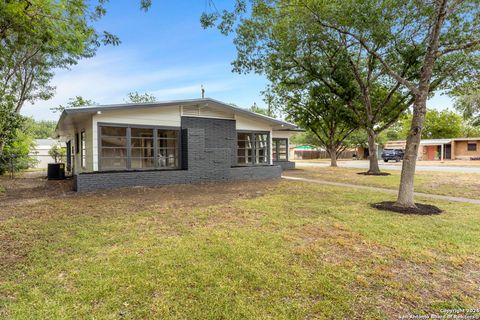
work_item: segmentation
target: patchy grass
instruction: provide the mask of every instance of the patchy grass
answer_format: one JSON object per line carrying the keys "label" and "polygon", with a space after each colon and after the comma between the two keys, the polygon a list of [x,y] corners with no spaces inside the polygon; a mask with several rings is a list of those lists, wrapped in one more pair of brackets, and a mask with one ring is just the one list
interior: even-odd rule
{"label": "patchy grass", "polygon": [[405,216],[372,209],[369,203],[392,199],[387,195],[364,191],[287,181],[263,182],[131,189],[86,195],[77,195],[31,204],[0,207],[0,318],[24,319],[45,318],[76,319],[80,318],[119,319],[157,318],[166,319],[339,319],[387,319],[406,314],[434,312],[451,308],[478,308],[480,299],[478,264],[480,260],[480,223],[479,206],[455,203],[423,201],[441,206],[446,212],[439,216]]}
{"label": "patchy grass", "polygon": [[[437,172],[429,172],[421,171],[415,173],[415,191],[420,192],[443,195],[463,197],[475,199],[480,199],[480,174],[476,173],[459,173]],[[363,185],[393,189],[398,189],[400,181],[400,176],[401,172],[397,170],[385,171],[392,175],[386,176],[372,176],[360,175],[356,173],[366,171],[363,169],[320,167],[311,168],[309,167],[302,167],[295,170],[287,171],[284,175],[299,177]]]}

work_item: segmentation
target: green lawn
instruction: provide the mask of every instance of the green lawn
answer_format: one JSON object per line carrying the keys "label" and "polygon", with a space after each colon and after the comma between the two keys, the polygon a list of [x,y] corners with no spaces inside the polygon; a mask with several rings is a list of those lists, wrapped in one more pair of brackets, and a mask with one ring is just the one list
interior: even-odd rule
{"label": "green lawn", "polygon": [[35,203],[13,204],[0,209],[0,318],[17,319],[154,319],[377,319],[396,318],[404,314],[434,312],[447,308],[478,308],[480,299],[478,266],[480,262],[480,206],[454,203],[425,201],[440,206],[446,212],[439,216],[408,216],[378,211],[369,207],[372,202],[393,199],[391,195],[288,181],[165,187],[155,189],[139,189],[68,197]]}
{"label": "green lawn", "polygon": [[[476,173],[465,173],[433,172],[420,171],[415,173],[415,191],[443,195],[463,197],[475,199],[480,199],[480,174]],[[372,176],[358,175],[357,173],[367,171],[363,169],[321,167],[299,167],[295,170],[284,172],[285,175],[330,181],[363,185],[393,189],[398,189],[400,181],[400,170],[384,171],[392,174],[389,176]]]}

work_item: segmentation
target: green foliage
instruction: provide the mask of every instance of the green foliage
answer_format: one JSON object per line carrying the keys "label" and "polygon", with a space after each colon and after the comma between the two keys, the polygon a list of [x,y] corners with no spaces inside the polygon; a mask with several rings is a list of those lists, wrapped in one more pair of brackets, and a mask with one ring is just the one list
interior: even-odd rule
{"label": "green foliage", "polygon": [[472,126],[480,127],[480,81],[468,83],[456,89],[453,93],[456,98],[455,105],[456,110],[460,112],[463,116],[465,120],[469,121]]}
{"label": "green foliage", "polygon": [[55,163],[63,162],[65,160],[66,156],[66,148],[59,146],[61,145],[56,144],[51,147],[51,148],[48,152],[49,155],[54,159]]}
{"label": "green foliage", "polygon": [[37,160],[34,158],[29,156],[34,145],[34,140],[31,134],[27,129],[24,122],[22,126],[14,132],[14,137],[4,146],[3,151],[0,157],[0,174],[3,174],[7,171],[11,171],[15,172],[27,169],[32,166],[36,164]]}
{"label": "green foliage", "polygon": [[10,98],[9,101],[0,101],[0,158],[2,155],[4,146],[8,144],[15,138],[17,130],[23,125],[24,118],[17,113],[13,111],[13,103]]}
{"label": "green foliage", "polygon": [[[430,139],[453,138],[461,137],[464,133],[463,120],[461,116],[454,112],[446,110],[440,111],[433,109],[431,109],[427,112],[424,124],[424,128],[422,132],[422,139]],[[410,129],[410,125],[412,116],[411,114],[402,119],[402,123],[401,136],[406,137]]]}
{"label": "green foliage", "polygon": [[308,130],[304,131],[306,132],[301,132],[296,134],[289,139],[290,144],[303,145],[321,146],[321,143],[318,138],[312,131]]}
{"label": "green foliage", "polygon": [[[0,80],[0,106],[7,112],[19,112],[26,101],[34,102],[38,100],[46,100],[52,97],[54,90],[50,83],[56,69],[67,69],[83,58],[92,57],[100,45],[118,45],[120,41],[118,37],[106,31],[97,31],[93,24],[106,13],[104,5],[109,0],[100,0],[92,2],[85,0],[31,0],[27,1],[0,1]],[[11,117],[2,119],[3,123],[9,119],[13,121],[7,124],[11,133],[15,131],[15,120]],[[0,127],[0,155],[5,144],[3,136],[6,129]],[[147,10],[151,4],[151,0],[140,0],[141,9]]]}
{"label": "green foliage", "polygon": [[253,112],[264,115],[272,117],[274,116],[271,110],[262,108],[256,105],[258,104],[254,103],[248,110],[252,112]]}
{"label": "green foliage", "polygon": [[353,131],[358,127],[354,116],[350,110],[344,106],[341,100],[330,93],[325,87],[321,86],[310,85],[307,90],[293,86],[289,86],[282,83],[272,85],[274,91],[276,95],[276,103],[283,106],[283,110],[287,115],[287,119],[292,121],[305,128],[317,138],[318,144],[328,152],[332,158],[336,158],[347,146],[344,142]]}
{"label": "green foliage", "polygon": [[157,99],[154,95],[147,93],[140,94],[136,91],[135,91],[127,94],[127,99],[126,97],[125,102],[130,103],[144,103],[155,102]]}
{"label": "green foliage", "polygon": [[36,120],[32,118],[27,118],[26,121],[29,128],[30,133],[31,132],[34,139],[41,139],[54,138],[55,136],[56,121],[50,120]]}
{"label": "green foliage", "polygon": [[89,106],[98,105],[98,103],[92,100],[83,98],[82,96],[75,96],[74,98],[70,98],[66,105],[60,105],[56,107],[49,109],[55,112],[61,112],[67,108],[71,108]]}

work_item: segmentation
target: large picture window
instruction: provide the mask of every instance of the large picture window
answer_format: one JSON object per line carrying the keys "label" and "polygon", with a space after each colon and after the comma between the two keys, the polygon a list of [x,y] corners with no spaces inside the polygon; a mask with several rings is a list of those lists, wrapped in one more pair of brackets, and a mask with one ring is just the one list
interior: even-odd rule
{"label": "large picture window", "polygon": [[237,165],[265,165],[269,164],[269,134],[262,132],[237,132]]}
{"label": "large picture window", "polygon": [[174,169],[179,167],[179,130],[166,129],[151,127],[104,126],[100,126],[100,170],[152,169],[159,168]]}
{"label": "large picture window", "polygon": [[288,140],[284,138],[273,138],[272,141],[272,147],[273,161],[288,161]]}

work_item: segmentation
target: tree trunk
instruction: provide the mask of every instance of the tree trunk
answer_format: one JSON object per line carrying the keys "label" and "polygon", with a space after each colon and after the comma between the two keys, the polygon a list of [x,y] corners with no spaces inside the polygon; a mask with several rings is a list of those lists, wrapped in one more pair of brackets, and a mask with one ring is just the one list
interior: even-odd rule
{"label": "tree trunk", "polygon": [[330,157],[331,162],[330,166],[333,167],[337,167],[337,152],[334,147],[329,147],[327,150],[328,153]]}
{"label": "tree trunk", "polygon": [[2,138],[2,140],[0,140],[0,157],[3,156],[3,151],[5,146],[5,142]]}
{"label": "tree trunk", "polygon": [[376,134],[373,130],[369,129],[368,131],[367,129],[368,136],[369,162],[369,167],[368,174],[379,174],[381,173],[378,162],[377,151],[376,138]]}
{"label": "tree trunk", "polygon": [[333,167],[337,167],[337,159],[336,154],[332,154],[330,155],[331,161],[331,162],[330,166]]}
{"label": "tree trunk", "polygon": [[415,208],[414,197],[414,179],[417,157],[421,139],[421,135],[426,112],[426,94],[415,99],[411,127],[407,138],[406,147],[402,168],[400,186],[397,200],[394,206]]}
{"label": "tree trunk", "polygon": [[395,205],[401,207],[415,208],[414,195],[414,179],[416,164],[416,160],[421,139],[421,135],[426,113],[426,103],[430,87],[430,83],[435,63],[437,59],[441,29],[445,21],[447,14],[447,0],[437,2],[436,14],[436,18],[429,35],[429,43],[420,74],[420,80],[417,95],[416,93],[413,109],[413,114],[411,126],[409,134],[407,138],[406,147],[402,169],[401,178],[398,196]]}

